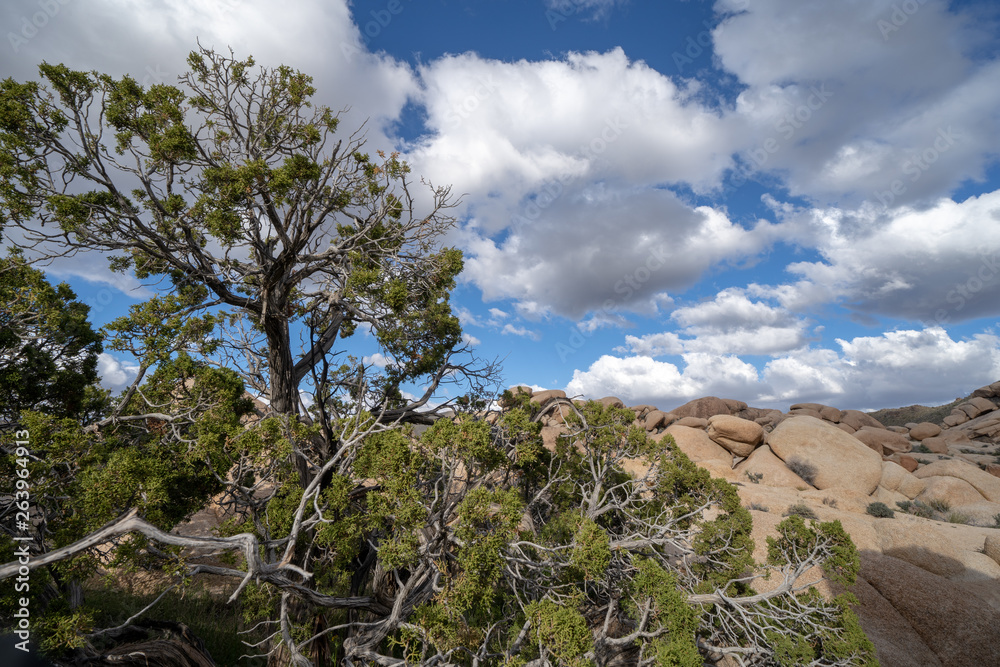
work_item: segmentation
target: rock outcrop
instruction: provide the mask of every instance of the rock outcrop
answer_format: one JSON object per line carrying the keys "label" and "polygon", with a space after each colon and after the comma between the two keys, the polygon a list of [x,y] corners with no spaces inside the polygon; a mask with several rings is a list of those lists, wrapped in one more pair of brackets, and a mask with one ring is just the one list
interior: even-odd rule
{"label": "rock outcrop", "polygon": [[742,457],[747,457],[764,441],[764,428],[755,422],[729,415],[714,415],[708,419],[707,428],[707,434],[712,440],[737,456]]}
{"label": "rock outcrop", "polygon": [[[773,452],[794,472],[818,489],[843,488],[871,495],[881,478],[883,461],[879,455],[852,436],[825,421],[809,417],[792,417],[783,421],[768,435],[767,442]],[[808,471],[812,473],[806,474],[800,470]]]}

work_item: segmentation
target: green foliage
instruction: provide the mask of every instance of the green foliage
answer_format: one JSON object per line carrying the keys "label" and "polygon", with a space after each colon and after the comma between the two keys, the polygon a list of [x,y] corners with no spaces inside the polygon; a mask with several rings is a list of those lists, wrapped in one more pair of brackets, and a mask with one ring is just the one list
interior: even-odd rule
{"label": "green foliage", "polygon": [[797,516],[810,519],[816,519],[818,518],[814,510],[805,503],[800,502],[789,506],[785,513],[785,516]]}
{"label": "green foliage", "polygon": [[872,502],[866,508],[866,513],[872,516],[880,518],[893,518],[896,513],[884,503],[880,502]]}
{"label": "green foliage", "polygon": [[[847,661],[834,663],[876,667],[878,663],[874,646],[861,629],[858,619],[851,607],[858,602],[851,594],[844,594],[832,599],[824,627],[814,634],[800,619],[792,624],[783,633],[765,632],[777,663],[789,667],[805,664],[832,664],[826,661]],[[791,561],[798,562],[813,550],[823,550],[826,554],[821,565],[827,578],[845,588],[853,585],[860,570],[860,559],[856,548],[839,521],[807,525],[801,516],[792,515],[777,526],[779,537],[768,537],[768,560],[772,564]],[[824,604],[822,596],[812,588],[796,596],[799,602],[807,608]]]}
{"label": "green foliage", "polygon": [[558,605],[548,600],[531,603],[525,609],[525,614],[532,624],[532,640],[539,651],[551,656],[550,660],[555,664],[566,665],[570,667],[586,667],[592,663],[584,655],[593,649],[593,637],[585,619],[574,607]]}
{"label": "green foliage", "polygon": [[515,490],[496,490],[474,489],[463,499],[457,510],[459,521],[455,534],[461,545],[457,552],[457,562],[460,573],[454,579],[444,598],[458,612],[476,609],[486,611],[492,606],[498,593],[497,588],[505,562],[503,549],[514,536],[523,508],[520,498]]}
{"label": "green foliage", "polygon": [[827,576],[835,582],[847,586],[853,584],[860,569],[860,561],[856,548],[839,521],[820,523],[807,526],[801,515],[793,514],[777,525],[778,537],[768,537],[768,562],[775,565],[790,559],[794,562],[803,561],[818,543],[824,544],[831,554],[822,565]]}
{"label": "green foliage", "polygon": [[900,510],[922,518],[933,518],[935,514],[935,510],[927,504],[920,501],[898,501],[897,506]]}
{"label": "green foliage", "polygon": [[[665,630],[664,635],[656,640],[653,646],[658,665],[682,667],[699,667],[704,663],[695,640],[699,624],[699,612],[688,603],[676,574],[668,571],[658,564],[648,559],[638,559],[636,563],[638,571],[630,584],[635,599],[647,599],[652,602],[651,609],[654,618]],[[646,611],[634,606],[632,613],[636,621]]]}
{"label": "green foliage", "polygon": [[582,578],[586,580],[594,580],[602,578],[606,571],[611,559],[608,534],[593,521],[589,519],[582,518],[575,534],[570,557],[570,565],[581,573]]}
{"label": "green foliage", "polygon": [[31,268],[18,250],[10,250],[7,259],[0,259],[0,301],[4,306],[0,313],[0,426],[17,424],[23,410],[43,411],[55,417],[93,417],[100,413],[107,396],[91,387],[97,380],[97,358],[103,349],[101,335],[93,330],[87,318],[89,307],[79,301],[66,283],[53,287],[39,270]]}
{"label": "green foliage", "polygon": [[61,613],[50,613],[43,616],[35,629],[41,639],[39,646],[43,653],[49,655],[56,655],[74,649],[82,648],[85,644],[83,635],[90,632],[93,628],[93,612],[81,611]]}

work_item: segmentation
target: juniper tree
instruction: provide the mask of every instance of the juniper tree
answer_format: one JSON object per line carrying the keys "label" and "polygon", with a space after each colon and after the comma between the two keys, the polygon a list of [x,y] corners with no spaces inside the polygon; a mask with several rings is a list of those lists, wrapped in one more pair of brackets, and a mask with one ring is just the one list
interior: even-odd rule
{"label": "juniper tree", "polygon": [[[409,167],[395,154],[366,153],[362,132],[339,137],[340,115],[315,102],[311,77],[286,67],[258,68],[254,62],[200,48],[187,59],[191,69],[174,85],[141,86],[129,76],[118,78],[46,63],[40,66],[41,82],[2,81],[0,90],[0,223],[40,262],[84,251],[105,256],[113,270],[132,274],[157,293],[105,328],[108,349],[133,355],[140,366],[134,382],[97,420],[68,414],[42,402],[22,406],[10,397],[3,409],[38,408],[35,470],[41,486],[72,485],[87,474],[85,461],[104,468],[114,456],[137,456],[146,450],[191,463],[192,471],[152,465],[143,480],[134,468],[98,508],[71,494],[62,505],[67,516],[87,517],[55,538],[41,528],[42,550],[56,548],[119,514],[136,510],[163,531],[220,488],[240,511],[266,514],[272,500],[300,491],[342,446],[337,424],[371,407],[382,424],[429,418],[424,405],[444,382],[489,379],[496,369],[459,363],[461,329],[450,309],[449,294],[463,265],[460,251],[443,245],[442,236],[455,223],[449,212],[456,203],[448,187],[412,183]],[[236,441],[227,431],[248,409],[218,394],[219,371],[267,403],[252,436]],[[377,375],[345,355],[347,340],[360,326],[372,334],[390,363]],[[175,494],[173,510],[157,513],[145,505],[153,486],[159,499]],[[404,401],[400,386],[418,380],[426,384],[423,396]],[[68,380],[93,381],[93,354],[84,370],[60,383],[60,391],[69,394]],[[209,415],[226,414],[210,443],[203,434]],[[67,305],[61,317],[79,320],[81,315]],[[55,509],[34,506],[41,521]],[[164,389],[165,377],[178,384],[173,393]],[[181,484],[174,473],[195,475]]]}
{"label": "juniper tree", "polygon": [[[202,48],[189,56],[190,71],[175,85],[159,84],[144,88],[127,75],[121,78],[44,63],[39,70],[44,83],[5,80],[0,86],[0,201],[7,224],[17,225],[37,252],[58,256],[86,250],[106,254],[112,268],[161,285],[170,294],[146,305],[116,327],[121,336],[141,339],[139,381],[171,342],[174,330],[152,331],[153,322],[202,315],[213,325],[234,327],[213,337],[221,351],[277,414],[298,414],[302,408],[301,389],[336,351],[337,341],[362,326],[370,329],[392,360],[381,388],[398,402],[400,383],[439,371],[460,340],[460,328],[447,299],[462,264],[460,251],[440,246],[441,236],[455,223],[448,213],[455,204],[448,187],[427,186],[425,211],[419,208],[407,165],[394,155],[363,153],[364,137],[357,133],[338,139],[339,115],[311,101],[315,91],[310,77],[284,66],[271,70]],[[301,346],[293,331],[306,330]]]}

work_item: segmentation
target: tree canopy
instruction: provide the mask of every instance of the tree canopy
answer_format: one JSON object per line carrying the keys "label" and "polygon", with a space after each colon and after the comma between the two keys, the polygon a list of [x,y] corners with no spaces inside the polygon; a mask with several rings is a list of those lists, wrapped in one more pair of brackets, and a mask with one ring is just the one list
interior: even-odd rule
{"label": "tree canopy", "polygon": [[[85,589],[102,573],[147,571],[163,588],[185,590],[207,575],[225,580],[246,629],[246,652],[275,665],[667,665],[693,666],[733,659],[743,665],[870,665],[874,654],[844,596],[827,600],[814,591],[818,572],[843,585],[854,581],[858,556],[841,525],[783,521],[765,564],[752,560],[751,519],[731,485],[696,467],[668,438],[654,439],[635,427],[633,411],[559,399],[539,406],[514,393],[499,395],[497,366],[462,359],[461,330],[448,300],[463,262],[460,251],[443,245],[455,202],[446,186],[412,192],[408,166],[394,154],[364,154],[361,134],[337,140],[338,115],[313,103],[312,79],[287,67],[259,68],[253,62],[199,48],[177,86],[140,86],[133,80],[42,64],[43,83],[0,83],[0,199],[5,223],[17,227],[36,257],[95,251],[108,255],[111,267],[147,281],[158,293],[103,329],[107,349],[135,356],[141,369],[129,389],[91,409],[69,399],[91,390],[101,339],[68,289],[53,288],[15,254],[10,289],[29,284],[37,318],[22,316],[8,343],[20,350],[36,331],[73,333],[40,346],[64,357],[37,372],[42,384],[73,389],[36,399],[4,394],[4,414],[16,410],[25,436],[3,433],[1,471],[9,480],[23,467],[32,479],[30,497],[0,500],[0,516],[25,508],[31,515],[33,615],[45,630],[44,649],[67,665],[128,654],[122,644],[155,628],[156,602],[119,625],[105,626]],[[358,362],[343,341],[361,327],[370,332],[390,362],[382,372]],[[213,535],[191,533],[182,521],[209,504],[227,519]],[[2,524],[0,580],[19,572],[11,523]],[[567,415],[564,437],[544,442],[540,422],[557,407]],[[188,664],[209,664],[202,648],[174,623],[172,641],[184,643]],[[459,384],[462,396],[432,409],[427,402],[447,382]],[[404,399],[406,382],[424,383],[423,396]],[[754,585],[767,573],[777,583],[760,592]],[[17,600],[2,596],[5,619]]]}
{"label": "tree canopy", "polygon": [[6,259],[0,259],[0,346],[0,428],[15,428],[23,410],[36,410],[60,417],[81,416],[99,397],[89,387],[97,381],[97,360],[103,349],[101,335],[92,328],[87,318],[89,308],[78,300],[67,284],[53,286],[46,281],[42,272],[29,266],[20,252],[11,250]]}

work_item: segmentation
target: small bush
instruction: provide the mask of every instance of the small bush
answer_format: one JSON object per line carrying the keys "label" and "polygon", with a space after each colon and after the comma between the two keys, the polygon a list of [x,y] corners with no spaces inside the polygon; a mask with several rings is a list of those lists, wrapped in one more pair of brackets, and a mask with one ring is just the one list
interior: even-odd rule
{"label": "small bush", "polygon": [[747,470],[746,475],[751,482],[755,484],[759,484],[763,477],[763,473],[752,473]]}
{"label": "small bush", "polygon": [[921,443],[913,446],[911,452],[916,453],[929,454],[933,452],[925,445]]}
{"label": "small bush", "polygon": [[895,514],[894,511],[882,502],[872,502],[867,506],[866,511],[869,515],[879,518],[894,518]]}
{"label": "small bush", "polygon": [[815,478],[818,471],[813,464],[798,458],[791,458],[786,463],[786,467],[811,485],[815,486]]}
{"label": "small bush", "polygon": [[838,507],[837,500],[834,498],[827,497],[822,500],[823,504],[833,508]]}
{"label": "small bush", "polygon": [[998,513],[998,514],[994,516],[995,527],[999,529],[1000,529],[1000,513]]}
{"label": "small bush", "polygon": [[968,524],[970,521],[970,517],[964,514],[953,512],[949,514],[947,519],[950,523],[961,524]]}
{"label": "small bush", "polygon": [[800,502],[790,506],[785,513],[784,516],[796,515],[803,518],[814,519],[818,518],[814,510],[804,503]]}
{"label": "small bush", "polygon": [[934,499],[928,502],[929,507],[936,511],[943,513],[948,512],[951,508],[950,503],[943,499]]}
{"label": "small bush", "polygon": [[920,501],[901,501],[897,503],[897,507],[902,511],[919,517],[928,519],[933,518],[934,511],[931,507]]}
{"label": "small bush", "polygon": [[770,511],[768,507],[760,503],[756,502],[751,502],[746,509],[766,512]]}

